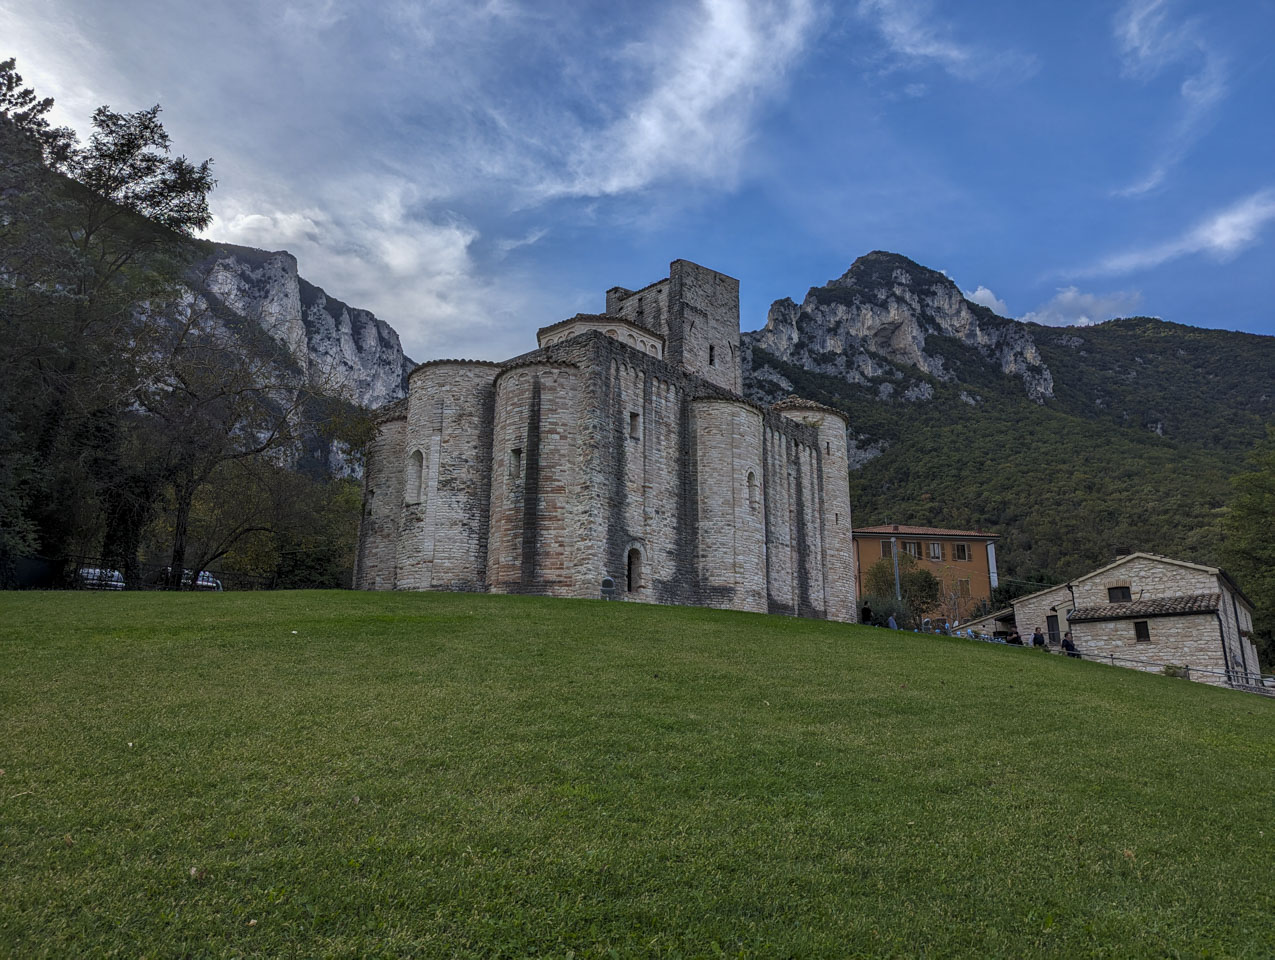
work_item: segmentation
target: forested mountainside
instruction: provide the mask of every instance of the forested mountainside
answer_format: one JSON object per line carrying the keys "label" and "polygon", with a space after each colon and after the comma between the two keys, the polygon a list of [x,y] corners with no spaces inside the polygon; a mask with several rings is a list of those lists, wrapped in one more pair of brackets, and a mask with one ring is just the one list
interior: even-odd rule
{"label": "forested mountainside", "polygon": [[348,582],[357,519],[359,448],[368,433],[367,409],[402,396],[409,367],[395,331],[366,311],[351,308],[300,277],[292,255],[214,244],[194,236],[210,224],[211,164],[174,156],[157,107],[127,115],[99,107],[88,142],[46,120],[53,101],[37,99],[8,61],[0,62],[0,327],[5,345],[0,364],[0,585],[73,585],[95,569],[106,569],[132,589],[156,573],[167,587],[191,586],[209,565],[265,585],[338,585]]}
{"label": "forested mountainside", "polygon": [[1191,327],[1140,316],[1079,328],[1054,328],[1007,319],[965,299],[949,278],[896,254],[878,251],[859,258],[841,278],[811,290],[802,303],[776,301],[764,329],[744,335],[746,390],[765,403],[793,390],[849,412],[856,468],[851,476],[856,525],[893,522],[994,530],[1003,535],[999,555],[1003,572],[1029,580],[1060,580],[1130,550],[1148,550],[1204,562],[1220,561],[1219,513],[1231,494],[1229,480],[1275,418],[1275,338]]}

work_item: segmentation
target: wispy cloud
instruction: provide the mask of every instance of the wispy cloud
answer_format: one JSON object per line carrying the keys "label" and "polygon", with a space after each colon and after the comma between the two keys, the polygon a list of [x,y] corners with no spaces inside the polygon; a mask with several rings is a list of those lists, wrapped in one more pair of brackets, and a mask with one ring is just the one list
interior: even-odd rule
{"label": "wispy cloud", "polygon": [[1073,285],[1058,290],[1051,299],[1019,319],[1024,321],[1054,326],[1084,326],[1121,316],[1128,316],[1135,313],[1142,299],[1142,293],[1136,290],[1118,291],[1100,294],[1083,292]]}
{"label": "wispy cloud", "polygon": [[1259,241],[1263,228],[1275,218],[1275,189],[1268,188],[1254,193],[1211,215],[1175,239],[1109,256],[1089,267],[1072,273],[1077,276],[1112,275],[1125,274],[1152,268],[1175,259],[1204,253],[1222,261],[1230,259]]}
{"label": "wispy cloud", "polygon": [[1178,68],[1188,72],[1179,89],[1180,104],[1178,117],[1149,170],[1132,183],[1114,192],[1121,196],[1135,196],[1147,193],[1162,184],[1170,172],[1183,158],[1202,132],[1212,110],[1227,95],[1227,61],[1205,38],[1201,23],[1194,18],[1175,22],[1170,17],[1171,0],[1129,0],[1116,15],[1114,36],[1123,58],[1124,75],[1145,82],[1169,69]]}
{"label": "wispy cloud", "polygon": [[617,121],[604,130],[587,130],[566,176],[547,181],[542,188],[543,197],[615,195],[643,189],[656,181],[673,175],[729,183],[736,172],[759,104],[781,87],[786,74],[804,47],[817,16],[811,0],[703,0],[692,24],[667,25],[654,35],[678,37],[673,43],[651,42],[634,49],[649,86]]}
{"label": "wispy cloud", "polygon": [[1011,66],[1025,76],[1034,73],[1039,66],[1035,57],[1011,51],[992,51],[978,44],[958,40],[952,27],[935,13],[930,0],[860,0],[857,10],[860,17],[871,22],[877,28],[897,63],[909,65],[936,65],[955,77],[967,80],[998,73]]}

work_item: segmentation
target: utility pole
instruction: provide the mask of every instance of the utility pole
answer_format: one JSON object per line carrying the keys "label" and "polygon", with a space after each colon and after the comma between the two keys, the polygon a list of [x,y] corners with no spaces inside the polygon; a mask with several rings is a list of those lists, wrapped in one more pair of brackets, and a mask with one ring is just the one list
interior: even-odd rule
{"label": "utility pole", "polygon": [[896,595],[896,601],[901,602],[901,593],[897,546],[897,537],[890,538],[893,561],[894,576]]}

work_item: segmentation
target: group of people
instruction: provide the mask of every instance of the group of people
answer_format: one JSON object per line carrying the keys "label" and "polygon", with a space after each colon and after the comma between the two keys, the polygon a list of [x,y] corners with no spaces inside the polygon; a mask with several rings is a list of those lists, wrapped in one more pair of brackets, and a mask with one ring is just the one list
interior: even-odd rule
{"label": "group of people", "polygon": [[[1044,649],[1047,645],[1046,637],[1038,625],[1028,641],[1024,640],[1016,629],[1011,631],[1005,642],[1010,645],[1029,646]],[[1061,639],[1061,647],[1066,656],[1079,658],[1080,654],[1075,646],[1071,632],[1067,631]]]}
{"label": "group of people", "polygon": [[[1046,650],[1048,643],[1041,627],[1037,626],[1029,640],[1025,641],[1016,628],[1012,630],[1004,642],[1010,645],[1027,646]],[[1081,658],[1074,643],[1071,632],[1067,631],[1061,639],[1062,650],[1068,657]],[[861,611],[860,623],[873,626],[876,622],[871,607],[865,603]],[[899,629],[898,625],[892,612],[883,625],[892,630]],[[972,638],[976,638],[972,630],[967,633]],[[960,631],[956,631],[953,635],[960,636]]]}

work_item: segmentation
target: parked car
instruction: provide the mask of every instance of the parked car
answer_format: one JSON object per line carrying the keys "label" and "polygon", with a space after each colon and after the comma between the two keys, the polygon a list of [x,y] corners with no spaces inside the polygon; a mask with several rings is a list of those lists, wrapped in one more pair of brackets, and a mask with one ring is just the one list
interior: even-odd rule
{"label": "parked car", "polygon": [[[196,579],[193,589],[191,585],[192,571],[188,569],[183,571],[182,588],[200,591],[223,591],[222,582],[207,571],[201,571]],[[151,585],[160,586],[167,584],[170,578],[170,567],[166,567],[151,575],[147,580]]]}
{"label": "parked car", "polygon": [[[207,571],[201,571],[195,583],[194,590],[223,591],[223,587],[222,582]],[[189,587],[191,571],[185,571],[183,579],[183,586]]]}
{"label": "parked car", "polygon": [[78,569],[77,577],[79,585],[85,589],[106,590],[125,590],[125,581],[121,572],[115,569],[95,567],[82,567]]}

